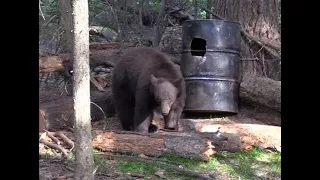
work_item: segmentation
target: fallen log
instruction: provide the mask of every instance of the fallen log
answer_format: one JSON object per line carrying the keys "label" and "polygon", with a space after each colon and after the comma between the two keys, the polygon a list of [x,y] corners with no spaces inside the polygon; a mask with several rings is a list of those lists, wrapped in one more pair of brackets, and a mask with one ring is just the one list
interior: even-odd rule
{"label": "fallen log", "polygon": [[[70,65],[72,68],[72,55],[68,53],[64,54],[54,55],[43,56],[39,58],[39,73],[56,72],[63,71],[65,67],[66,68],[70,68]],[[120,56],[118,55],[122,52],[121,51],[117,49],[115,50],[108,50],[110,51],[106,52],[103,50],[94,51],[90,52],[90,59],[89,57],[90,63],[90,67],[95,67],[103,64],[107,64],[109,66],[114,66],[114,64],[115,60]]]}
{"label": "fallen log", "polygon": [[272,109],[278,112],[281,112],[281,81],[277,81],[267,78],[254,75],[248,75],[250,74],[243,76],[243,80],[240,85],[240,98],[244,101],[246,101],[250,103],[255,103]]}
{"label": "fallen log", "polygon": [[[93,147],[102,151],[123,153],[144,154],[148,156],[159,156],[166,154],[179,155],[185,157],[204,160],[209,160],[216,151],[221,151],[236,152],[249,150],[255,147],[262,149],[269,149],[275,151],[281,152],[281,127],[265,125],[235,123],[231,122],[213,122],[209,120],[201,121],[197,120],[181,119],[180,126],[184,126],[184,131],[178,132],[167,132],[161,131],[151,134],[143,134],[134,132],[120,131],[111,131],[93,130]],[[186,124],[189,124],[192,123],[193,127],[189,130]]]}
{"label": "fallen log", "polygon": [[[40,56],[39,61],[39,72],[42,73],[55,72],[62,71],[66,68],[71,71],[72,66],[72,55],[68,53],[64,53],[66,54],[50,55]],[[114,67],[116,61],[120,56],[123,52],[122,50],[110,47],[109,51],[101,50],[91,51],[90,54],[90,67],[96,67],[104,64],[108,66]],[[168,55],[174,63],[179,64],[180,61],[178,57]],[[97,48],[98,49],[106,49],[107,45],[104,46],[99,44]],[[103,47],[98,47],[101,46]]]}
{"label": "fallen log", "polygon": [[114,49],[118,49],[122,46],[121,45],[120,43],[90,43],[89,47],[91,51],[92,50],[99,50]]}
{"label": "fallen log", "polygon": [[[39,124],[42,126],[38,128],[41,130],[46,129],[50,131],[54,131],[64,129],[67,127],[73,127],[73,101],[72,96],[68,96],[64,93],[61,93],[59,90],[55,89],[40,95],[39,114]],[[95,90],[91,91],[91,107],[91,117],[92,121],[95,121],[103,119],[111,115],[114,115],[114,109],[113,104],[111,98],[111,93],[109,89],[103,92]]]}
{"label": "fallen log", "polygon": [[[257,147],[261,149],[269,149],[275,151],[281,152],[281,127],[261,124],[254,124],[238,123],[231,121],[214,121],[211,119],[183,119],[180,121],[181,127],[185,129],[182,131],[189,131],[193,130],[201,133],[201,136],[208,137],[212,140],[217,152],[218,151],[238,152],[240,151],[249,150],[253,147]],[[216,133],[218,130],[221,134],[220,135]]]}
{"label": "fallen log", "polygon": [[64,69],[63,62],[64,61],[66,61],[66,59],[62,59],[61,57],[57,56],[41,56],[39,60],[39,72],[42,73],[51,72],[62,71]]}
{"label": "fallen log", "polygon": [[197,135],[197,133],[168,133],[168,132],[149,134],[142,134],[133,132],[121,131],[106,131],[94,130],[93,133],[93,139],[92,144],[94,148],[105,151],[110,152],[129,153],[140,154],[144,154],[148,156],[153,156],[157,157],[165,154],[178,155],[184,157],[207,161],[210,160],[212,155],[215,154],[214,146],[212,144],[211,139]]}
{"label": "fallen log", "polygon": [[[90,47],[90,67],[93,67],[98,66],[104,63],[106,63],[106,61],[113,62],[117,59],[122,52],[122,48],[123,49],[130,47],[134,47],[134,44],[130,43],[91,43],[89,47]],[[66,53],[54,55],[50,54],[45,54],[41,52],[39,52],[39,72],[54,72],[61,71],[65,68],[64,67],[63,63],[65,63],[72,60],[72,54],[70,53]]]}

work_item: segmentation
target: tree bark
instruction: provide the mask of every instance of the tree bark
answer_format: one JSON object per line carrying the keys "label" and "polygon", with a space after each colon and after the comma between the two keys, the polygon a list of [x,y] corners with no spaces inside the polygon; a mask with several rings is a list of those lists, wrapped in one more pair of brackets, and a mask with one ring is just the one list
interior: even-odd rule
{"label": "tree bark", "polygon": [[[207,9],[211,10],[212,4],[212,0],[207,0]],[[211,14],[207,12],[206,13],[206,19],[210,19],[211,18]]]}
{"label": "tree bark", "polygon": [[71,1],[67,0],[59,0],[60,21],[59,23],[62,32],[61,34],[61,38],[60,36],[61,42],[62,52],[72,52],[72,36],[73,38],[72,31],[72,23],[69,22],[72,22],[72,18],[71,9],[72,9],[71,5]]}
{"label": "tree bark", "polygon": [[193,0],[194,4],[194,18],[197,19],[198,19],[198,1],[197,0]]}
{"label": "tree bark", "polygon": [[[214,0],[213,3],[213,7],[215,7],[215,13],[216,13],[226,19],[239,22],[243,27],[245,31],[254,37],[260,39],[269,41],[280,42],[280,35],[278,31],[278,7],[279,5],[277,0],[264,0],[260,1],[254,0],[255,1],[241,0],[236,1],[232,0]],[[271,55],[261,48],[261,46],[257,46],[254,42],[250,41],[245,37],[243,35],[241,42],[241,51],[243,74],[256,74],[265,76],[275,80],[281,80],[281,60]]]}
{"label": "tree bark", "polygon": [[72,0],[72,13],[73,17],[72,21],[73,29],[73,52],[73,69],[74,73],[73,78],[73,100],[75,137],[75,173],[74,177],[76,180],[80,180],[84,179],[89,180],[94,180],[93,165],[93,156],[92,152],[93,150],[92,146],[90,142],[92,138],[91,130],[90,93],[90,79],[89,56],[89,29],[88,0]]}
{"label": "tree bark", "polygon": [[141,28],[143,25],[143,20],[142,13],[145,0],[141,0],[139,6],[139,24]]}

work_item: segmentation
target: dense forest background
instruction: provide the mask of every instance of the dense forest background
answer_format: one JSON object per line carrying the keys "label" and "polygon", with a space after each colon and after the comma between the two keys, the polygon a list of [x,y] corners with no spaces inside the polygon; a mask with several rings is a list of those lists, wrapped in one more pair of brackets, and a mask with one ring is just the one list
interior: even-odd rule
{"label": "dense forest background", "polygon": [[[241,56],[243,71],[245,73],[252,73],[264,76],[279,81],[281,81],[281,0],[265,0],[261,1],[243,0],[234,1],[230,0],[153,0],[89,0],[89,12],[90,42],[129,42],[135,44],[135,46],[147,46],[160,47],[164,51],[169,51],[166,49],[175,49],[174,43],[162,44],[160,42],[166,43],[165,39],[168,31],[181,31],[181,25],[185,20],[196,19],[214,19],[219,17],[228,20],[236,21],[241,23],[244,33],[242,39]],[[39,31],[40,40],[39,45],[40,51],[55,54],[65,52],[70,52],[71,44],[70,34],[71,16],[67,10],[71,4],[66,0],[41,0],[39,3]],[[176,38],[181,39],[181,34],[178,33]],[[169,40],[173,37],[169,35]]]}

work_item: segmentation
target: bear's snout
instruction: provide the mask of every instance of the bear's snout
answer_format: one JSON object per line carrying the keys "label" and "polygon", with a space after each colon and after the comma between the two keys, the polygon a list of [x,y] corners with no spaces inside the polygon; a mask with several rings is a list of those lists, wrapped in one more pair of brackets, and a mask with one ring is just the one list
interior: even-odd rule
{"label": "bear's snout", "polygon": [[164,116],[166,116],[170,113],[168,112],[162,112],[163,117]]}
{"label": "bear's snout", "polygon": [[167,110],[162,110],[162,115],[165,116],[169,114],[170,109],[165,109]]}
{"label": "bear's snout", "polygon": [[166,103],[162,103],[161,108],[161,112],[163,116],[164,116],[168,115],[170,110],[170,106]]}

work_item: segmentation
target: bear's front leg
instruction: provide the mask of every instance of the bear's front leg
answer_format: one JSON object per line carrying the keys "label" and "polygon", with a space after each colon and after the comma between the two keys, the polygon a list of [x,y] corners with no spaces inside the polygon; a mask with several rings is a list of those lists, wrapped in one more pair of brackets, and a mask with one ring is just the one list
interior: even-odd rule
{"label": "bear's front leg", "polygon": [[147,133],[149,132],[149,128],[153,117],[153,112],[149,94],[148,91],[143,91],[141,90],[137,92],[135,98],[135,105],[134,120],[134,124],[133,131],[145,133]]}

